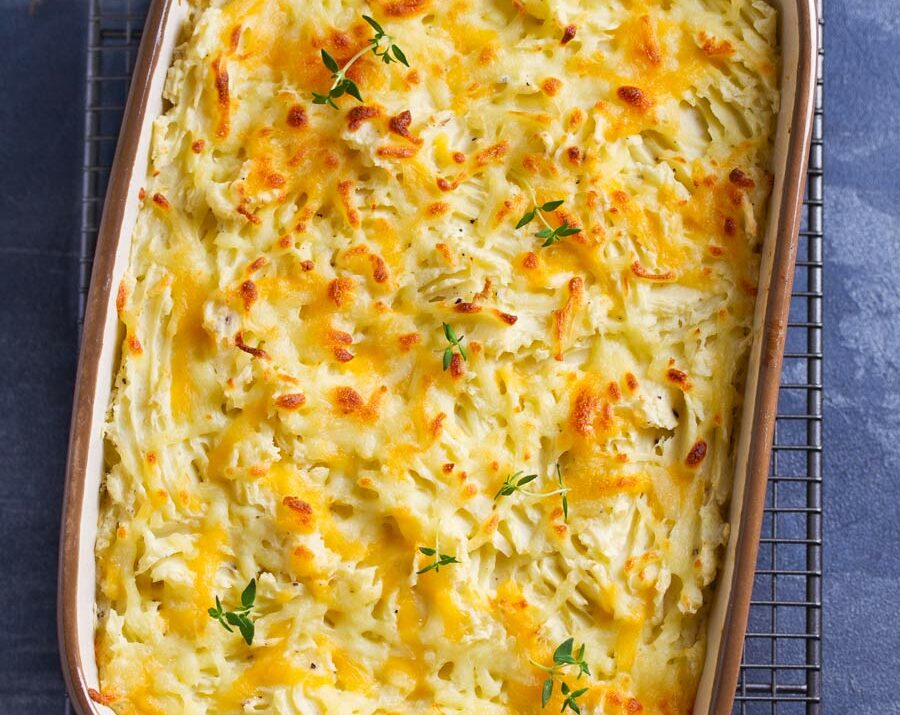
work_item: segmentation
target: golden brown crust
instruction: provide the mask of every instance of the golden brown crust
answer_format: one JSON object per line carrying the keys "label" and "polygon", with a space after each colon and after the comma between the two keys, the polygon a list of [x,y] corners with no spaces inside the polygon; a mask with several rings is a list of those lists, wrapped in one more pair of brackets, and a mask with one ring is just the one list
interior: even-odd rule
{"label": "golden brown crust", "polygon": [[382,158],[407,159],[416,155],[416,149],[408,146],[387,145],[381,146],[376,150],[376,155]]}
{"label": "golden brown crust", "polygon": [[666,282],[674,280],[676,276],[673,271],[667,271],[663,273],[653,273],[644,268],[639,261],[634,261],[631,265],[631,270],[634,275],[640,278],[653,281]]}
{"label": "golden brown crust", "polygon": [[690,389],[690,383],[687,374],[680,370],[673,368],[669,368],[666,373],[667,379],[681,388],[682,390],[687,391]]}
{"label": "golden brown crust", "polygon": [[600,399],[589,386],[582,386],[578,390],[572,404],[571,414],[569,420],[573,430],[578,434],[582,436],[587,436],[593,432],[593,426],[594,418],[600,406]]}
{"label": "golden brown crust", "polygon": [[116,299],[116,309],[118,314],[121,315],[125,309],[127,298],[127,289],[124,280],[119,283]]}
{"label": "golden brown crust", "polygon": [[219,119],[216,130],[216,136],[221,139],[227,137],[230,131],[230,100],[229,77],[226,65],[221,56],[217,56],[212,62],[213,80],[216,95],[219,114]]}
{"label": "golden brown crust", "polygon": [[703,461],[707,453],[707,445],[706,441],[702,439],[698,439],[691,448],[685,460],[686,467],[694,468],[699,467]]}
{"label": "golden brown crust", "polygon": [[562,360],[568,333],[571,327],[574,315],[580,308],[583,302],[584,288],[584,280],[580,277],[573,277],[568,283],[568,296],[565,304],[561,309],[553,311],[553,336],[556,349],[554,354],[555,360]]}
{"label": "golden brown crust", "polygon": [[305,127],[308,123],[308,119],[306,111],[302,105],[294,104],[289,108],[286,119],[288,126],[295,128],[300,128]]}
{"label": "golden brown crust", "polygon": [[478,153],[475,158],[475,163],[480,167],[499,160],[506,155],[509,149],[509,143],[506,141],[501,141]]}
{"label": "golden brown crust", "polygon": [[314,522],[314,511],[312,505],[307,502],[302,500],[295,496],[288,495],[283,498],[282,504],[290,510],[294,517],[298,526],[305,529],[311,527]]}
{"label": "golden brown crust", "polygon": [[449,374],[455,379],[462,377],[465,373],[465,363],[461,355],[457,353],[453,353],[449,369]]}
{"label": "golden brown crust", "polygon": [[410,333],[399,336],[398,341],[401,347],[405,351],[409,351],[412,347],[421,342],[421,338],[418,333]]}
{"label": "golden brown crust", "polygon": [[410,110],[405,110],[399,114],[390,118],[389,123],[389,127],[390,131],[404,138],[413,143],[418,145],[423,143],[422,139],[411,134],[409,128],[412,122],[412,116]]}
{"label": "golden brown crust", "polygon": [[504,312],[500,310],[495,308],[492,312],[501,322],[505,324],[510,326],[515,325],[518,320],[518,316]]}
{"label": "golden brown crust", "polygon": [[333,280],[329,283],[328,290],[328,295],[332,302],[338,307],[342,307],[353,299],[353,292],[355,287],[355,283],[352,279],[345,277],[341,277]]}
{"label": "golden brown crust", "polygon": [[277,407],[286,410],[294,410],[303,406],[306,402],[306,396],[302,393],[287,393],[276,398],[275,403]]}
{"label": "golden brown crust", "polygon": [[260,348],[251,346],[245,343],[242,332],[239,331],[234,337],[235,344],[239,349],[255,358],[266,360],[270,359],[269,354],[264,350]]}
{"label": "golden brown crust", "polygon": [[477,305],[476,303],[466,302],[461,302],[454,305],[454,311],[458,313],[467,314],[477,313],[482,310],[481,306]]}
{"label": "golden brown crust", "polygon": [[618,88],[616,93],[620,100],[629,106],[640,111],[645,111],[653,106],[653,100],[645,91],[638,87],[627,85]]}
{"label": "golden brown crust", "polygon": [[360,128],[364,122],[375,118],[380,115],[380,110],[375,107],[364,105],[359,105],[351,108],[347,115],[348,129],[352,132]]}
{"label": "golden brown crust", "polygon": [[253,304],[257,300],[259,295],[258,290],[254,282],[250,280],[246,280],[241,284],[240,293],[243,303],[245,311],[249,311]]}
{"label": "golden brown crust", "polygon": [[108,706],[116,702],[117,698],[116,696],[104,693],[92,688],[88,688],[87,692],[90,699],[99,704]]}
{"label": "golden brown crust", "polygon": [[423,12],[428,9],[431,0],[391,0],[385,3],[384,8],[386,14],[392,17],[407,18]]}
{"label": "golden brown crust", "polygon": [[733,184],[741,188],[748,189],[754,189],[756,185],[753,179],[746,174],[739,168],[734,168],[729,174],[729,181]]}

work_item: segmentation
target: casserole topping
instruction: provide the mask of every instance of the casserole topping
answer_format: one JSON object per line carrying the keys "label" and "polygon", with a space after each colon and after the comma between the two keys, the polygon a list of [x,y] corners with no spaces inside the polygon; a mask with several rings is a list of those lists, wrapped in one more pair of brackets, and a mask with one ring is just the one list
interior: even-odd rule
{"label": "casserole topping", "polygon": [[107,427],[107,460],[97,544],[97,698],[121,714],[338,713],[689,713],[704,658],[706,612],[726,538],[736,430],[748,357],[779,94],[775,12],[762,0],[508,0],[196,0],[166,84],[167,111],[153,124],[151,156],[128,269],[116,301],[125,335]]}

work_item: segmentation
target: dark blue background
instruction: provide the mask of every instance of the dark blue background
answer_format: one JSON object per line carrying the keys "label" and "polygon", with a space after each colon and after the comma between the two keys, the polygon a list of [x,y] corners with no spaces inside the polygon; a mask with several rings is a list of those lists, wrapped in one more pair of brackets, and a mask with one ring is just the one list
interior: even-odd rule
{"label": "dark blue background", "polygon": [[[900,25],[900,3],[896,0],[828,0],[826,35],[826,323],[825,712],[880,715],[900,713],[900,363]],[[2,712],[42,715],[62,713],[63,690],[56,651],[55,609],[58,524],[76,351],[77,276],[80,211],[87,3],[73,0],[0,0],[0,346],[0,562],[4,563],[0,627],[0,700]]]}

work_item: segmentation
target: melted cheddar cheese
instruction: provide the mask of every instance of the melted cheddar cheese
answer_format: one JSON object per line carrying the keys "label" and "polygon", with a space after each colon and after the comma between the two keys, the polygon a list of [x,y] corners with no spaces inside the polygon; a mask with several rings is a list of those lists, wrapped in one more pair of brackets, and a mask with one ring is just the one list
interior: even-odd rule
{"label": "melted cheddar cheese", "polygon": [[[150,166],[118,306],[125,337],[107,428],[107,467],[96,550],[98,697],[120,715],[541,713],[542,664],[568,636],[585,645],[590,677],[561,672],[585,714],[689,714],[704,658],[706,612],[729,530],[724,520],[734,468],[733,446],[748,356],[779,94],[775,11],[762,0],[194,0],[165,89],[167,108],[153,126]],[[349,70],[365,101],[339,97],[339,110],[311,102],[332,83],[320,50],[344,64],[373,37],[362,15],[373,15],[408,57],[409,68],[365,53]],[[207,615],[216,598],[233,607],[251,577],[258,581],[251,646]],[[542,248],[540,217],[518,230],[517,221],[535,205],[560,200],[562,205],[542,216],[552,228],[565,223],[581,231]],[[436,540],[458,562],[419,574]],[[538,475],[523,491],[494,498],[508,474]],[[445,372],[443,322],[464,338]],[[558,683],[547,712],[563,707]],[[564,514],[556,465],[568,490]]]}

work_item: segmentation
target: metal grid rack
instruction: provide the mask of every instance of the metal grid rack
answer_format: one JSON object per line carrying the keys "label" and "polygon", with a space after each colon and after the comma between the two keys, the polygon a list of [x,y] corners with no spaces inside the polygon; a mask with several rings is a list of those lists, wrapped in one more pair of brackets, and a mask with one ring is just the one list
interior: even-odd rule
{"label": "metal grid rack", "polygon": [[823,385],[822,378],[824,197],[823,192],[823,0],[817,0],[819,15],[819,42],[814,129],[796,268],[767,497],[748,628],[734,711],[743,715],[819,715],[822,711],[821,645],[822,631],[822,429]]}
{"label": "metal grid rack", "polygon": [[[794,288],[766,507],[749,624],[734,711],[735,715],[818,715],[821,711],[822,549],[822,364],[823,178],[822,23],[820,18],[819,77],[817,85],[814,134]],[[88,51],[79,312],[82,317],[102,207],[138,43],[150,0],[91,0]]]}

